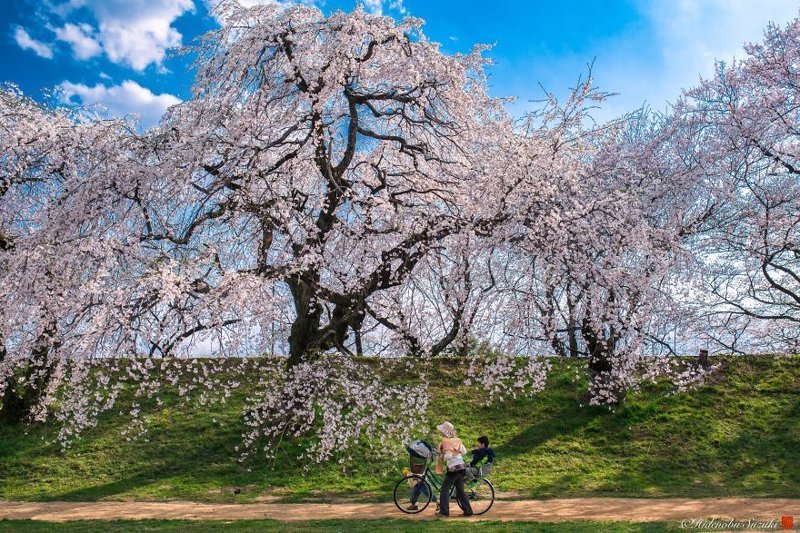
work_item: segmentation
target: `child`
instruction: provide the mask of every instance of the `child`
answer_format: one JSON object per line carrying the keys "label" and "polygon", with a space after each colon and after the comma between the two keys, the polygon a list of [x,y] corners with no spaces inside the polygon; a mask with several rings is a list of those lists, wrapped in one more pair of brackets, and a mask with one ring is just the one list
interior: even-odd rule
{"label": "child", "polygon": [[[428,461],[432,456],[433,447],[424,440],[416,440],[407,446],[410,460],[410,468],[403,468],[403,476],[407,477],[414,473],[417,477],[409,478],[408,483],[410,487],[410,504],[407,509],[411,511],[418,510],[418,501],[421,496],[428,497],[428,484],[419,482],[425,474],[425,470]],[[436,494],[431,494],[433,501],[437,501]]]}
{"label": "child", "polygon": [[472,451],[472,459],[466,473],[466,477],[468,480],[475,479],[481,475],[481,467],[487,464],[493,464],[495,457],[495,452],[489,445],[489,440],[487,436],[482,436],[477,439],[477,445]]}

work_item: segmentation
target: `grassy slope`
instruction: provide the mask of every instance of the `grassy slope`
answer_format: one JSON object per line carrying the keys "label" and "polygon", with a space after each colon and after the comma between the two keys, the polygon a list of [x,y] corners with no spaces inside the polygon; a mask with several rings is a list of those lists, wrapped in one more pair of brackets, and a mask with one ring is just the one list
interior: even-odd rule
{"label": "grassy slope", "polygon": [[[569,362],[560,363],[551,375],[548,390],[533,398],[510,400],[483,408],[479,391],[461,386],[433,388],[435,400],[428,414],[432,423],[446,418],[455,423],[468,443],[484,432],[489,435],[498,454],[498,465],[492,478],[499,490],[512,497],[619,496],[800,496],[800,356],[778,360],[749,358],[729,361],[714,382],[688,394],[666,395],[664,386],[653,386],[629,397],[626,407],[615,412],[580,405],[585,383],[573,380],[576,368]],[[126,418],[112,414],[64,454],[51,440],[53,429],[0,425],[0,499],[59,500],[139,499],[179,499],[246,502],[268,497],[286,500],[348,498],[388,500],[403,463],[364,457],[345,469],[332,463],[304,472],[290,445],[273,464],[260,459],[237,464],[234,448],[240,440],[239,405],[234,401],[225,406],[187,408],[171,406],[149,415],[151,426],[148,438],[129,442],[119,435]],[[458,383],[461,368],[439,368],[434,383]],[[233,495],[232,487],[241,487],[241,494]]]}

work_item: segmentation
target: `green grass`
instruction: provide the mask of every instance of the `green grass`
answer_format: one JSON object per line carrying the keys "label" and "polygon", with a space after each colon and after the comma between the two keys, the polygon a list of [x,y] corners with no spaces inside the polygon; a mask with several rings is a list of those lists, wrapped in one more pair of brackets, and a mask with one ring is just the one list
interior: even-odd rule
{"label": "green grass", "polygon": [[[504,497],[533,498],[581,496],[711,497],[715,496],[798,497],[800,491],[800,356],[779,359],[750,357],[725,360],[723,371],[708,384],[693,392],[667,395],[668,385],[652,385],[628,397],[625,407],[615,411],[582,405],[586,378],[574,379],[577,362],[560,362],[552,372],[547,390],[532,398],[516,398],[484,408],[480,391],[460,385],[461,367],[435,369],[434,401],[427,413],[431,429],[444,418],[453,421],[468,445],[481,434],[488,434],[499,457],[492,479]],[[64,453],[53,441],[54,427],[0,425],[0,499],[29,500],[184,500],[240,502],[352,499],[387,501],[404,463],[366,454],[347,466],[330,463],[304,471],[296,446],[289,442],[274,462],[258,457],[239,464],[235,449],[241,436],[241,392],[225,405],[184,407],[168,402],[165,408],[148,411],[149,431],[147,438],[129,441],[120,435],[128,420],[116,412],[105,415],[100,424]]]}
{"label": "green grass", "polygon": [[600,531],[611,533],[663,533],[682,531],[677,524],[657,523],[592,522],[588,521],[553,523],[529,522],[477,522],[415,521],[382,519],[378,520],[333,520],[284,523],[270,520],[225,522],[219,521],[146,520],[142,521],[77,521],[64,523],[42,522],[26,520],[0,521],[0,532],[11,532],[34,533],[57,530],[66,533],[110,533],[134,531],[209,533],[218,531],[235,532],[275,531],[290,532],[354,532],[359,531],[394,532],[490,531],[495,532],[590,533]]}

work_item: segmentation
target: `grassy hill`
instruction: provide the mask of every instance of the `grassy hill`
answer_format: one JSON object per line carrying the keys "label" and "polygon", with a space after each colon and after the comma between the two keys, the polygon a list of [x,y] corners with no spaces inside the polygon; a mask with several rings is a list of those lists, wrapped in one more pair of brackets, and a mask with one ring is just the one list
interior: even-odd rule
{"label": "grassy hill", "polygon": [[[546,391],[533,398],[516,398],[484,408],[481,391],[459,385],[463,367],[438,363],[429,416],[431,430],[442,419],[452,420],[468,445],[481,434],[489,434],[499,458],[492,478],[503,497],[528,498],[604,495],[625,496],[778,496],[799,497],[800,491],[800,358],[725,358],[721,372],[699,390],[672,395],[667,384],[652,385],[628,397],[625,407],[615,411],[582,405],[586,382],[575,378],[577,362],[561,361],[553,368]],[[187,407],[168,402],[162,409],[148,411],[149,433],[142,439],[128,441],[120,435],[128,420],[116,412],[105,415],[100,424],[64,453],[52,442],[55,429],[45,426],[0,425],[0,499],[55,500],[139,499],[144,500],[187,499],[201,501],[280,501],[354,499],[387,500],[405,462],[364,455],[348,465],[327,464],[304,471],[291,444],[273,462],[258,457],[239,464],[235,447],[240,442],[242,389],[226,406]]]}

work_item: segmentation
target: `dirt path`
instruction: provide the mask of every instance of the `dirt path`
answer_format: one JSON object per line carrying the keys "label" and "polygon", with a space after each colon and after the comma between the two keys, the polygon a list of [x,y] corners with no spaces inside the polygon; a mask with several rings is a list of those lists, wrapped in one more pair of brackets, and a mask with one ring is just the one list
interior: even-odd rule
{"label": "dirt path", "polygon": [[[270,519],[285,521],[317,519],[352,519],[387,518],[430,519],[434,517],[433,506],[418,516],[403,515],[391,504],[322,504],[318,503],[300,504],[212,504],[188,502],[16,502],[0,501],[0,519],[30,519],[52,521],[130,519],[181,519],[204,520]],[[512,501],[499,501],[483,518],[492,520],[553,522],[570,520],[649,521],[678,521],[701,518],[775,520],[779,523],[782,515],[800,516],[800,499],[759,499],[737,498],[708,499],[575,498],[567,499]]]}

